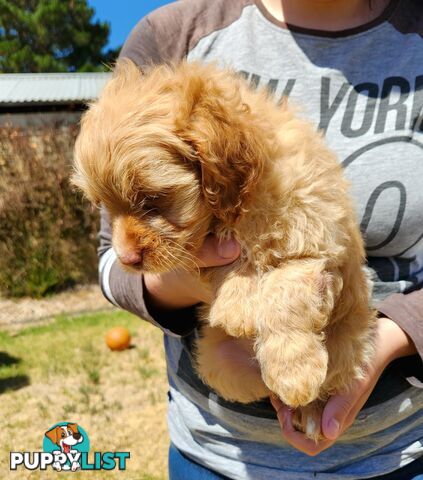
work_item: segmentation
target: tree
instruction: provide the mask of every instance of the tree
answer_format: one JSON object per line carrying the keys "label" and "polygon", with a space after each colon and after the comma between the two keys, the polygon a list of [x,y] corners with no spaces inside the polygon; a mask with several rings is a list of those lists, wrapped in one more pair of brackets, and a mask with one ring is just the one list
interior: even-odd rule
{"label": "tree", "polygon": [[107,22],[94,21],[95,10],[89,6],[86,0],[0,0],[0,72],[7,73],[87,71],[101,71],[107,69],[104,65],[113,61],[117,56],[119,49],[102,52],[108,41],[111,25]]}

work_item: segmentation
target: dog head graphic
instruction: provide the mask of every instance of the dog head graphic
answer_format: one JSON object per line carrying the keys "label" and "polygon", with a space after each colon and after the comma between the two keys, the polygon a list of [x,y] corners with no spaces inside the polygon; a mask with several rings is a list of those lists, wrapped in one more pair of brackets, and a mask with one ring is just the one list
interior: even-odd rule
{"label": "dog head graphic", "polygon": [[69,423],[62,426],[57,426],[47,431],[45,434],[52,442],[59,446],[63,453],[69,453],[72,447],[77,444],[82,442],[84,438],[82,434],[78,431],[78,425],[75,423]]}

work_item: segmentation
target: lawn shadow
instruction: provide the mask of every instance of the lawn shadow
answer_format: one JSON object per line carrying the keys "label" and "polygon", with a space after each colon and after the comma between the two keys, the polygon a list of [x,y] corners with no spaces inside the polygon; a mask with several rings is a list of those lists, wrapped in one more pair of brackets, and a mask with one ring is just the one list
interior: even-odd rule
{"label": "lawn shadow", "polygon": [[0,394],[10,391],[18,390],[30,384],[30,378],[26,375],[15,375],[17,376],[12,376],[0,379]]}
{"label": "lawn shadow", "polygon": [[[30,379],[28,375],[22,374],[16,374],[4,378],[0,378],[0,394],[4,393],[7,391],[12,391],[17,390],[26,386],[30,384]],[[19,364],[22,360],[18,357],[13,356],[6,352],[0,352],[0,367],[7,367]]]}
{"label": "lawn shadow", "polygon": [[4,366],[8,366],[17,364],[21,362],[21,359],[17,357],[10,355],[9,353],[0,351],[0,367]]}

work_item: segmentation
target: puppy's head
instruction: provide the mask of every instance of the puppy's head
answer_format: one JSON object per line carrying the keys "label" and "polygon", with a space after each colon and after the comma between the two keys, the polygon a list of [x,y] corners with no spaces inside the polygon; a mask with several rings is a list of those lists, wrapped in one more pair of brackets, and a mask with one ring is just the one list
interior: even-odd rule
{"label": "puppy's head", "polygon": [[241,99],[240,89],[245,87],[242,80],[234,74],[209,65],[183,63],[175,67],[165,66],[152,67],[145,75],[128,59],[118,63],[113,76],[104,89],[98,101],[91,105],[83,118],[75,150],[75,170],[73,181],[93,203],[104,205],[111,216],[114,247],[122,263],[133,269],[155,272],[194,267],[194,254],[209,232],[230,230],[243,214],[261,173],[268,150],[266,136],[249,107]]}
{"label": "puppy's head", "polygon": [[50,430],[44,434],[55,444],[62,447],[66,450],[67,449],[68,452],[70,448],[66,448],[69,446],[74,445],[83,441],[83,437],[79,431],[77,424],[69,423],[65,426],[57,426]]}

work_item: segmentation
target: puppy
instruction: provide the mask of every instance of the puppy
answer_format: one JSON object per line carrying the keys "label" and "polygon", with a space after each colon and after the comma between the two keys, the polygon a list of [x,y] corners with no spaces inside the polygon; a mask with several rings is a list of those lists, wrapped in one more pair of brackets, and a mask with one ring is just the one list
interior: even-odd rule
{"label": "puppy", "polygon": [[[226,399],[246,403],[261,399],[273,392],[287,405],[295,408],[295,424],[311,438],[319,439],[321,408],[331,394],[347,388],[354,379],[361,378],[372,356],[375,313],[369,306],[369,294],[363,267],[365,255],[346,181],[339,163],[310,124],[298,118],[286,104],[277,107],[266,90],[253,91],[242,78],[231,71],[197,63],[152,67],[144,74],[129,60],[122,60],[99,98],[84,115],[75,151],[75,173],[72,180],[94,204],[104,204],[112,217],[113,245],[122,264],[134,271],[159,273],[177,269],[197,270],[199,279],[210,290],[211,303],[202,307],[203,334],[197,344],[197,370],[202,379]],[[199,270],[194,255],[210,232],[220,239],[234,237],[241,245],[241,257],[229,266]],[[254,357],[260,369],[233,360],[226,354],[232,337],[240,338],[247,357]]]}
{"label": "puppy", "polygon": [[[79,452],[71,447],[83,441],[83,435],[79,432],[77,424],[73,423],[69,423],[65,426],[57,426],[46,432],[45,435],[55,444],[60,447],[60,451],[66,454],[70,453],[74,454]],[[70,467],[67,465],[62,466],[60,462],[53,463],[53,468],[58,471],[71,469],[73,471],[80,469],[80,462],[74,461]]]}

